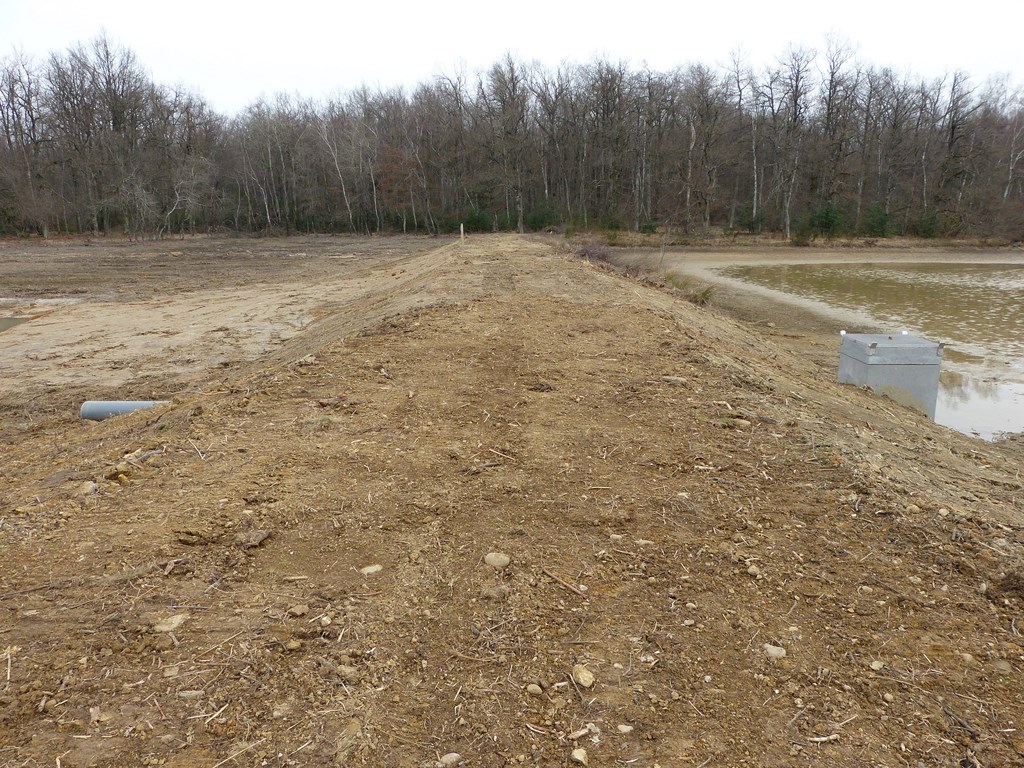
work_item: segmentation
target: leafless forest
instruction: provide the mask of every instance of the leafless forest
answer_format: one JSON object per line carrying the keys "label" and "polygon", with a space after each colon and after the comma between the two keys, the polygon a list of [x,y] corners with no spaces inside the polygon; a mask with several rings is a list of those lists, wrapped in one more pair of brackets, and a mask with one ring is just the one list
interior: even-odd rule
{"label": "leafless forest", "polygon": [[941,79],[927,79],[862,63],[842,44],[821,52],[789,47],[771,67],[753,68],[741,59],[719,69],[699,63],[665,73],[601,59],[551,70],[506,56],[481,74],[439,76],[410,92],[359,90],[320,102],[284,95],[256,102],[234,117],[215,113],[200,95],[154,83],[136,54],[101,37],[37,61],[16,53],[0,60],[0,233],[123,232],[133,237],[213,230],[304,232],[449,231],[464,223],[469,230],[535,230],[554,226],[650,231],[665,227],[676,233],[777,232],[789,237],[843,234],[1024,238],[1024,89],[1008,79],[980,81],[958,70]]}

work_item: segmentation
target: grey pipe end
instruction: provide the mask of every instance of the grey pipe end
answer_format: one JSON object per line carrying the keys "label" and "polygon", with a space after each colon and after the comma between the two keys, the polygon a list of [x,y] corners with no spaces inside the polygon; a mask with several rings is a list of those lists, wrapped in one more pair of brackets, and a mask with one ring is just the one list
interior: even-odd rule
{"label": "grey pipe end", "polygon": [[127,400],[123,401],[85,401],[82,405],[80,411],[80,418],[95,421],[101,421],[109,417],[159,405],[167,405],[171,401],[138,400]]}

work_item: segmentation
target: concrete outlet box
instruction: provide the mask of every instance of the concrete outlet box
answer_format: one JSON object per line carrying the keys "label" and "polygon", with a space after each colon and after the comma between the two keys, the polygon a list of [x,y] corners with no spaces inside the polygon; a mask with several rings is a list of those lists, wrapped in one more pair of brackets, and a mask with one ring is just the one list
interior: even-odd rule
{"label": "concrete outlet box", "polygon": [[844,334],[842,336],[838,377],[838,382],[870,387],[873,391],[887,396],[895,401],[924,413],[934,420],[939,383],[939,376],[944,344],[905,334]]}

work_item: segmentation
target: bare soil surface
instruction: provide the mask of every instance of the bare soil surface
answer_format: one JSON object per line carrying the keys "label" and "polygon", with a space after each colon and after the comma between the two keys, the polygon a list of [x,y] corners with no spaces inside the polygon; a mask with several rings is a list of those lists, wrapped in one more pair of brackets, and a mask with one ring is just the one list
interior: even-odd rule
{"label": "bare soil surface", "polygon": [[[834,384],[835,362],[789,325],[692,305],[681,292],[574,258],[560,240],[496,236],[467,240],[313,238],[76,245],[0,244],[0,296],[35,318],[0,335],[0,765],[21,766],[642,766],[1012,766],[1024,763],[1024,636],[1024,516],[1019,445],[977,442],[866,392]],[[173,404],[89,424],[75,418],[81,398],[173,397]]]}
{"label": "bare soil surface", "polygon": [[287,239],[210,239],[140,243],[94,241],[25,245],[17,241],[0,244],[0,315],[35,318],[12,335],[0,336],[0,396],[31,397],[31,412],[58,413],[76,399],[143,399],[183,393],[203,382],[211,369],[232,370],[275,349],[313,322],[319,314],[336,312],[377,291],[376,279],[391,265],[437,247],[438,241],[426,238],[400,241],[379,239],[291,238]]}

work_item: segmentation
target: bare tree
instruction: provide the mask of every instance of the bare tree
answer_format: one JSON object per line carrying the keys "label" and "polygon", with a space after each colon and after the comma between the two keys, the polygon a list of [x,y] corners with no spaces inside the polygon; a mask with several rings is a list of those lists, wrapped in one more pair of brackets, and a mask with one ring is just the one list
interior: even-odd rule
{"label": "bare tree", "polygon": [[4,160],[0,165],[0,187],[5,187],[20,220],[33,226],[45,237],[49,236],[50,222],[55,206],[52,191],[44,175],[45,151],[49,140],[42,112],[42,84],[33,62],[22,53],[16,53],[13,57],[0,61],[0,130],[4,139],[3,154]]}
{"label": "bare tree", "polygon": [[789,47],[774,64],[755,73],[737,54],[725,69],[698,64],[666,73],[601,59],[547,70],[506,56],[478,75],[442,75],[412,91],[359,89],[318,104],[283,95],[257,101],[230,120],[212,112],[198,95],[154,84],[134,53],[103,36],[34,62],[19,53],[0,60],[0,230],[122,231],[135,238],[221,226],[247,230],[445,231],[464,222],[475,228],[507,227],[518,231],[557,223],[585,227],[676,227],[705,233],[716,227],[798,231],[934,234],[994,234],[1024,238],[1024,108],[1020,87],[1005,81],[980,86],[962,72],[929,82],[856,63],[850,45],[832,39],[820,60],[811,50]]}

